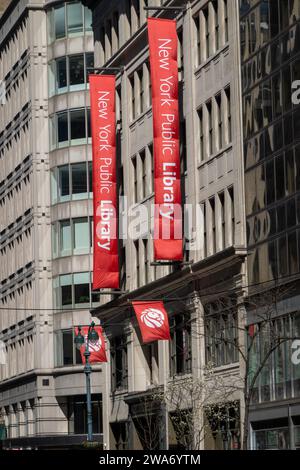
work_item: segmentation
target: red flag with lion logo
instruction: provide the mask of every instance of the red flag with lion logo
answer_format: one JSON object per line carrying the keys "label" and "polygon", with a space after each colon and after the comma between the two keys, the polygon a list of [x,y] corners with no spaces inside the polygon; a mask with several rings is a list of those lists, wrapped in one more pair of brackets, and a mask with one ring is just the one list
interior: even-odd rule
{"label": "red flag with lion logo", "polygon": [[169,326],[168,315],[165,309],[162,301],[133,301],[132,304],[134,308],[142,335],[143,342],[146,343],[158,340],[170,340],[170,330]]}

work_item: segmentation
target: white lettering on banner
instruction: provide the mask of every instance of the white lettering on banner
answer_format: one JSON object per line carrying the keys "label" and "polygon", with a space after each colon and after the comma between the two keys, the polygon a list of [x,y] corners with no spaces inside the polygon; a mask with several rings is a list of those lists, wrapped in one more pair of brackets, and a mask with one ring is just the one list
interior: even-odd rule
{"label": "white lettering on banner", "polygon": [[163,43],[159,45],[159,51],[158,53],[160,58],[159,62],[160,64],[160,68],[167,70],[171,69],[170,68],[170,65],[169,60],[171,48],[171,47],[167,45],[171,43],[171,39],[159,39],[159,43]]}
{"label": "white lettering on banner", "polygon": [[114,209],[112,206],[112,201],[101,201],[101,203],[97,210],[97,216],[100,216],[100,221],[97,225],[97,236],[104,242],[97,242],[97,246],[110,252],[111,248],[110,243],[112,236],[112,220],[115,216]]}
{"label": "white lettering on banner", "polygon": [[163,199],[164,203],[160,205],[160,216],[170,219],[168,220],[173,220],[174,216],[174,181],[176,181],[176,172],[169,170],[176,168],[176,164],[173,162],[169,163],[165,162],[163,164]]}
{"label": "white lettering on banner", "polygon": [[105,91],[100,91],[98,92],[101,96],[98,99],[98,105],[99,113],[99,117],[103,119],[108,119],[108,113],[107,111],[109,98],[105,98],[109,95],[109,92]]}

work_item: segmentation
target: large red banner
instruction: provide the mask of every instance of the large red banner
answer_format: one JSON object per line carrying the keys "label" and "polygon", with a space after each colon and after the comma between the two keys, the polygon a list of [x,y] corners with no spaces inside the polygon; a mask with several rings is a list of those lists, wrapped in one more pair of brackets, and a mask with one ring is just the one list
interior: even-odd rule
{"label": "large red banner", "polygon": [[142,336],[143,342],[146,343],[158,340],[170,340],[170,330],[169,326],[168,315],[165,309],[162,301],[133,301],[132,304],[134,308],[141,332]]}
{"label": "large red banner", "polygon": [[[89,342],[89,349],[88,347],[90,353],[89,360],[90,363],[107,362],[107,358],[105,348],[105,342],[102,331],[102,327],[98,326],[93,327],[97,333],[99,337],[96,342]],[[84,355],[86,348],[87,339],[88,331],[89,327],[81,327],[81,333],[84,337],[85,343],[81,346],[80,351],[83,364],[87,361]],[[78,332],[78,328],[76,328],[75,333],[77,336]]]}
{"label": "large red banner", "polygon": [[91,120],[93,161],[93,188],[94,222],[93,265],[93,289],[106,288],[119,288],[119,267],[118,246],[117,187],[116,164],[116,127],[115,104],[115,76],[105,75],[90,75]]}
{"label": "large red banner", "polygon": [[154,226],[154,259],[159,260],[182,260],[183,256],[182,239],[182,216],[180,170],[179,133],[178,81],[176,21],[163,19],[149,18],[148,23],[152,93],[153,125],[154,151],[154,179],[155,201]]}

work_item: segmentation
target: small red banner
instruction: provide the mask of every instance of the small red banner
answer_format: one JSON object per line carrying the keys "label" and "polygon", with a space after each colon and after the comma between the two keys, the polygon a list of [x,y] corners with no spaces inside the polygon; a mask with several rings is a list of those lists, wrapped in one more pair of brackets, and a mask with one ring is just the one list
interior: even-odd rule
{"label": "small red banner", "polygon": [[[101,326],[95,326],[94,329],[98,333],[99,339],[94,343],[89,342],[89,353],[90,351],[89,362],[92,363],[98,363],[107,362],[105,347],[105,341],[103,335]],[[85,342],[80,349],[83,365],[86,361],[84,354],[86,349],[87,338],[88,332],[89,327],[81,327],[81,334],[84,336]],[[77,336],[78,332],[78,328],[76,328],[75,333]]]}
{"label": "small red banner", "polygon": [[93,289],[106,288],[119,288],[119,270],[118,239],[117,232],[118,228],[117,195],[116,154],[116,127],[115,104],[115,76],[89,75],[90,89],[91,109],[92,148],[93,152],[93,189],[94,223],[93,264]]}
{"label": "small red banner", "polygon": [[146,343],[158,340],[170,340],[170,330],[169,326],[168,315],[164,307],[163,302],[159,301],[133,301],[132,304],[138,321],[142,336],[143,342]]}
{"label": "small red banner", "polygon": [[179,121],[177,43],[176,21],[163,19],[149,18],[148,23],[152,93],[154,156],[154,179],[155,201],[154,224],[154,260],[182,260],[183,256],[182,237],[182,214],[179,139]]}

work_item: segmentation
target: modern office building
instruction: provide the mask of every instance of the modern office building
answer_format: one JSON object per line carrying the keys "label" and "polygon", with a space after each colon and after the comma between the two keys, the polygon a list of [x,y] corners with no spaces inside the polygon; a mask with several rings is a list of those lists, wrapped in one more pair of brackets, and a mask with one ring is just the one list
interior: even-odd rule
{"label": "modern office building", "polygon": [[[90,289],[92,208],[91,203],[91,156],[87,70],[93,66],[93,41],[91,12],[79,2],[11,0],[0,20],[0,78],[6,87],[5,100],[0,107],[0,246],[1,253],[0,290],[0,338],[5,347],[6,364],[0,366],[0,401],[1,417],[5,420],[7,435],[6,447],[66,447],[83,443],[86,432],[85,380],[79,355],[73,344],[73,325],[90,323],[90,308],[94,305]],[[102,442],[103,432],[102,402],[103,374],[101,366],[95,366],[92,384],[94,431],[98,440]]]}
{"label": "modern office building", "polygon": [[[243,125],[245,180],[245,202],[247,226],[248,262],[248,283],[253,286],[249,289],[250,299],[258,289],[267,297],[271,292],[277,296],[277,304],[274,310],[277,324],[276,328],[288,337],[300,337],[299,295],[300,247],[299,177],[300,171],[300,115],[299,100],[292,96],[297,90],[297,84],[292,84],[300,78],[300,2],[296,0],[240,1],[242,86],[243,102]],[[290,340],[281,344],[270,357],[256,384],[250,415],[250,429],[251,447],[257,449],[300,448],[300,365],[291,362],[292,345]],[[264,346],[272,340],[261,331],[257,345],[257,358],[263,355]],[[259,322],[259,313],[252,321]]]}
{"label": "modern office building", "polygon": [[[118,134],[118,162],[121,185],[119,193],[127,196],[128,207],[138,208],[142,203],[148,207],[153,203],[153,143],[150,69],[145,6],[179,6],[184,8],[174,11],[154,10],[148,13],[153,16],[177,19],[180,100],[182,184],[184,202],[193,206],[189,221],[192,230],[185,240],[185,264],[180,266],[153,265],[153,243],[149,236],[123,240],[120,249],[122,264],[122,287],[128,294],[102,299],[101,306],[93,312],[101,321],[107,336],[110,354],[108,363],[109,389],[105,406],[109,411],[109,448],[155,448],[167,439],[170,449],[182,445],[174,427],[174,410],[169,409],[164,429],[169,428],[165,435],[153,436],[155,425],[149,424],[159,413],[159,409],[151,407],[151,399],[156,389],[166,387],[169,382],[183,383],[189,376],[201,383],[206,363],[215,362],[215,375],[231,381],[239,379],[239,355],[225,340],[222,346],[210,340],[221,322],[225,336],[235,341],[244,321],[243,286],[246,282],[245,254],[246,240],[244,205],[244,186],[241,133],[242,119],[241,107],[239,31],[239,11],[237,2],[228,0],[208,1],[112,1],[84,2],[93,10],[93,22],[95,45],[95,64],[99,67],[121,67],[121,72],[117,74]],[[136,320],[128,300],[136,299],[164,299],[169,316],[172,340],[143,345]],[[228,416],[236,404],[234,419],[226,419],[211,429],[201,447],[212,448],[239,448],[241,440],[239,413],[243,414],[240,391],[236,390],[226,402]],[[200,240],[198,246],[191,244],[197,235]],[[195,220],[197,206],[201,217]],[[202,412],[199,423],[206,418]]]}

